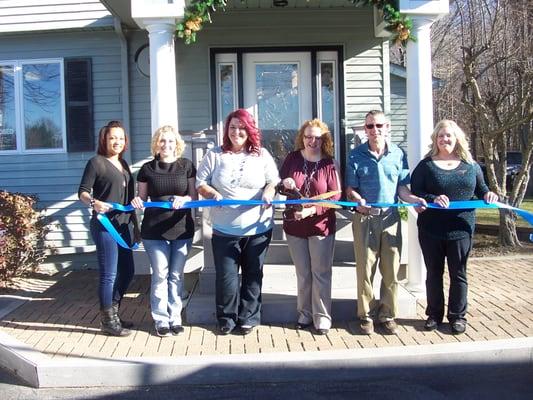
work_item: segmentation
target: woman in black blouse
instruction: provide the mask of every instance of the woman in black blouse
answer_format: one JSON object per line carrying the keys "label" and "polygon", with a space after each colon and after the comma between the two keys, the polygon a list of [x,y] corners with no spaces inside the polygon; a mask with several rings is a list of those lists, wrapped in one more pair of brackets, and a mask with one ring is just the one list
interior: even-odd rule
{"label": "woman in black blouse", "polygon": [[132,251],[119,246],[108,232],[96,218],[98,213],[105,213],[115,228],[126,241],[132,242],[137,223],[135,212],[124,213],[111,210],[110,201],[126,205],[130,203],[134,196],[134,182],[128,164],[123,158],[128,142],[124,128],[120,122],[112,121],[100,129],[98,143],[97,155],[88,161],[79,187],[78,194],[80,200],[92,208],[92,217],[90,223],[90,232],[96,247],[99,269],[99,295],[101,318],[101,329],[103,333],[115,336],[125,336],[131,333],[127,328],[131,327],[131,323],[126,323],[118,318],[118,309],[121,301],[134,275],[134,267]]}
{"label": "woman in black blouse", "polygon": [[[419,240],[427,270],[426,289],[427,301],[425,330],[435,330],[444,318],[444,303],[443,282],[444,264],[446,258],[450,279],[450,285],[447,318],[451,325],[452,333],[461,335],[466,329],[467,293],[467,278],[466,265],[471,248],[475,222],[475,209],[444,210],[426,209],[418,218]],[[424,159],[419,163],[413,172],[411,180],[411,192],[443,208],[448,208],[451,201],[471,200],[475,195],[489,203],[497,201],[499,196],[489,190],[484,181],[479,165],[473,161],[464,133],[454,121],[442,120],[436,126],[431,137],[432,141],[431,149]]]}
{"label": "woman in black blouse", "polygon": [[181,208],[183,203],[197,199],[195,184],[196,169],[190,159],[180,158],[186,146],[178,132],[171,126],[163,126],[156,131],[152,140],[152,152],[154,159],[144,164],[138,173],[138,195],[131,203],[136,208],[143,208],[144,201],[172,201],[173,210],[158,208],[146,208],[141,229],[141,236],[152,267],[151,290],[151,311],[155,324],[156,335],[161,336],[177,335],[183,331],[181,316],[183,287],[183,272],[188,253],[192,244],[194,233],[194,226],[191,210]]}

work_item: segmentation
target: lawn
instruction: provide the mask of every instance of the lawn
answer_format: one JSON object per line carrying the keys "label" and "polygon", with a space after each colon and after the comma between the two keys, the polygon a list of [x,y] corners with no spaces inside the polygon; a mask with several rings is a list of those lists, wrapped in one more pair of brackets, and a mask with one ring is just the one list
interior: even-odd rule
{"label": "lawn", "polygon": [[[480,224],[495,225],[499,225],[499,211],[496,209],[477,209],[476,212],[476,223]],[[533,199],[529,198],[524,200],[521,205],[520,208],[528,211],[533,212]],[[530,227],[530,226],[525,220],[518,216],[517,221],[517,226]]]}

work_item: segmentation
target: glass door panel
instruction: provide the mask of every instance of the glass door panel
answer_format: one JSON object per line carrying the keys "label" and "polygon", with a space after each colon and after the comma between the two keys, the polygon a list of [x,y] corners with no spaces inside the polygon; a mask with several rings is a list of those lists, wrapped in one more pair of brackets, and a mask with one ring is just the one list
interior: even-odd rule
{"label": "glass door panel", "polygon": [[244,67],[244,105],[255,117],[263,136],[263,146],[270,151],[279,167],[288,153],[293,150],[295,137],[300,126],[304,121],[312,117],[311,98],[311,78],[310,57],[309,53],[250,53],[244,55],[243,61]]}

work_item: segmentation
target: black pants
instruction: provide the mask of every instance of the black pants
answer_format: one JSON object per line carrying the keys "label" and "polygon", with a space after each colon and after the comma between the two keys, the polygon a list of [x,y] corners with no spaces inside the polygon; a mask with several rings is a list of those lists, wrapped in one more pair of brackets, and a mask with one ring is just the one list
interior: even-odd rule
{"label": "black pants", "polygon": [[[265,257],[271,238],[272,230],[257,235],[240,237],[236,236],[224,236],[213,234],[212,239],[212,244],[216,274],[216,314],[219,326],[224,326],[232,329],[237,325],[248,325],[255,326],[260,324],[261,312],[261,292],[263,273],[263,265]],[[242,274],[242,282],[239,288],[239,266]]]}
{"label": "black pants", "polygon": [[419,231],[419,240],[427,270],[426,288],[427,300],[427,304],[426,315],[441,323],[444,315],[444,303],[443,282],[444,264],[446,259],[448,267],[450,282],[447,319],[451,322],[458,320],[466,320],[465,316],[467,311],[467,295],[468,289],[466,265],[472,244],[472,239],[470,236],[463,239],[455,240],[444,240],[432,238]]}

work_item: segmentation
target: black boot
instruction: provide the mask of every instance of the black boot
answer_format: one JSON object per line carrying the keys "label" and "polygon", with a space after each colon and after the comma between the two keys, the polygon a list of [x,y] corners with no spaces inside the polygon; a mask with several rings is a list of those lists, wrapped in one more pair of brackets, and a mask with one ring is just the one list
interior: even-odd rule
{"label": "black boot", "polygon": [[120,306],[120,302],[113,302],[112,307],[115,308],[116,312],[117,315],[123,328],[129,329],[133,328],[134,324],[130,321],[126,321],[121,318],[120,319],[119,312]]}
{"label": "black boot", "polygon": [[131,334],[130,330],[124,328],[121,324],[115,309],[112,305],[111,307],[101,310],[101,331],[106,334],[112,336],[127,336]]}

